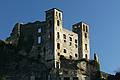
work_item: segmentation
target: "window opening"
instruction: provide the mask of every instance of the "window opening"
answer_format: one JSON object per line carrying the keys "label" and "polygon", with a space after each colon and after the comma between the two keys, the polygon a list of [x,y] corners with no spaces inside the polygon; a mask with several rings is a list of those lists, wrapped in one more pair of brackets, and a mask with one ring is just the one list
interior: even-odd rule
{"label": "window opening", "polygon": [[39,28],[38,31],[38,33],[41,33],[41,28]]}
{"label": "window opening", "polygon": [[66,35],[64,34],[63,33],[63,38],[66,39]]}
{"label": "window opening", "polygon": [[69,37],[70,41],[72,41],[72,39],[73,38]]}
{"label": "window opening", "polygon": [[39,35],[38,40],[38,44],[42,43],[41,42],[41,37]]}
{"label": "window opening", "polygon": [[87,44],[85,44],[85,50],[87,50]]}
{"label": "window opening", "polygon": [[64,49],[64,53],[66,53],[66,49]]}
{"label": "window opening", "polygon": [[57,49],[60,49],[60,45],[61,44],[57,43]]}
{"label": "window opening", "polygon": [[60,36],[59,32],[57,32],[57,33],[57,37],[59,40]]}
{"label": "window opening", "polygon": [[58,19],[57,21],[57,26],[59,26],[60,25],[60,21]]}

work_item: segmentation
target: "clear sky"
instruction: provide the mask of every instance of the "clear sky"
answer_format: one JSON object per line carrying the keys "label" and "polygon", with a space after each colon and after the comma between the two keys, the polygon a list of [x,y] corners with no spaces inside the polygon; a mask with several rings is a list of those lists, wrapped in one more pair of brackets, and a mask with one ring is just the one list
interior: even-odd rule
{"label": "clear sky", "polygon": [[100,60],[101,66],[101,70],[102,70],[109,73],[113,73],[117,70],[120,69],[120,0],[0,0],[0,39],[4,39],[9,36],[15,23],[19,22],[22,23],[33,22],[37,20],[41,21],[45,20],[45,11],[51,8],[58,8],[62,10],[63,12],[63,24],[65,28],[70,29],[72,24],[82,21],[87,22],[90,26],[90,33],[91,53],[91,58],[93,58],[93,54],[94,52],[98,53]]}

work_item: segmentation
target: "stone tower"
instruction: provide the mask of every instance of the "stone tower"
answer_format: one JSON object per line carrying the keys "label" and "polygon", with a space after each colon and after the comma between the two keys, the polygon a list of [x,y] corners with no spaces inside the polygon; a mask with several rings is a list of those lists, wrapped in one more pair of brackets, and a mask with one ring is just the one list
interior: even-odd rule
{"label": "stone tower", "polygon": [[59,64],[60,64],[59,60],[59,56],[62,50],[61,49],[62,44],[59,43],[62,43],[62,11],[58,9],[54,8],[52,9],[51,9],[47,11],[46,12],[46,21],[49,25],[50,27],[50,31],[52,35],[50,36],[54,39],[50,41],[52,41],[52,46],[53,44],[52,48],[53,52],[53,61],[54,59],[53,63],[55,68],[58,67],[59,69]]}
{"label": "stone tower", "polygon": [[86,59],[90,59],[90,50],[89,37],[89,25],[83,22],[79,22],[81,23],[74,24],[73,27],[73,32],[74,32],[78,34],[78,49],[79,59],[86,58]]}

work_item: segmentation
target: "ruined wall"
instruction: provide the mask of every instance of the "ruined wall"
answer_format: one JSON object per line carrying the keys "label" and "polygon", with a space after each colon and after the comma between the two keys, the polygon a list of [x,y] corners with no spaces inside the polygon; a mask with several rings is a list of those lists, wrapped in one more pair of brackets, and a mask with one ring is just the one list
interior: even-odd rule
{"label": "ruined wall", "polygon": [[79,23],[73,25],[73,32],[77,33],[78,35],[78,47],[79,59],[86,58],[86,59],[90,59],[90,49],[89,36],[89,25],[83,22],[79,22]]}
{"label": "ruined wall", "polygon": [[[60,54],[64,56],[68,59],[73,59],[77,60],[78,58],[78,35],[77,34],[63,28],[63,33],[62,31],[63,36],[62,34],[63,39],[62,42],[63,46],[61,47],[62,49],[62,53]],[[65,49],[66,51],[67,52],[64,51]]]}

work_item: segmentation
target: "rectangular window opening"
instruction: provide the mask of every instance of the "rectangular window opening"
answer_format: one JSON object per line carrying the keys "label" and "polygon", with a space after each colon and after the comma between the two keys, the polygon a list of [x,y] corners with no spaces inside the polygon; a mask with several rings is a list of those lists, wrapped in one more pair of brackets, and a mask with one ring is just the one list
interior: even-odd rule
{"label": "rectangular window opening", "polygon": [[57,32],[57,33],[57,37],[59,40],[60,36],[59,32]]}
{"label": "rectangular window opening", "polygon": [[63,38],[66,39],[66,35],[64,34],[63,33]]}
{"label": "rectangular window opening", "polygon": [[88,27],[86,25],[86,32],[88,32]]}
{"label": "rectangular window opening", "polygon": [[70,41],[72,41],[72,39],[73,38],[69,37]]}
{"label": "rectangular window opening", "polygon": [[85,38],[87,38],[87,33],[85,33]]}
{"label": "rectangular window opening", "polygon": [[85,50],[87,50],[87,44],[85,44]]}
{"label": "rectangular window opening", "polygon": [[39,35],[38,40],[38,44],[42,43],[41,42],[41,37]]}
{"label": "rectangular window opening", "polygon": [[83,31],[85,31],[85,25],[83,25]]}
{"label": "rectangular window opening", "polygon": [[57,49],[60,49],[60,43],[57,43]]}
{"label": "rectangular window opening", "polygon": [[60,25],[60,21],[58,19],[57,21],[57,26],[59,26]]}
{"label": "rectangular window opening", "polygon": [[67,52],[65,48],[64,51],[65,54]]}
{"label": "rectangular window opening", "polygon": [[41,33],[41,28],[39,28],[38,31],[38,33]]}
{"label": "rectangular window opening", "polygon": [[59,13],[59,17],[61,20],[61,13]]}
{"label": "rectangular window opening", "polygon": [[77,40],[75,38],[75,43],[77,43]]}

